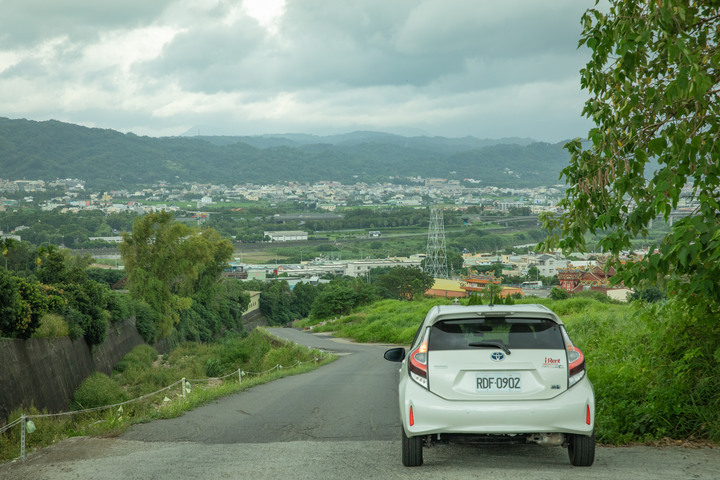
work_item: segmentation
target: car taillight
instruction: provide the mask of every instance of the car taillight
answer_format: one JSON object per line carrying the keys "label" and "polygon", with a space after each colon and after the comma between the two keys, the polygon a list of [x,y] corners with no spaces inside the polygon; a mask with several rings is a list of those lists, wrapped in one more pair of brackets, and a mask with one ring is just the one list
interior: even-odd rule
{"label": "car taillight", "polygon": [[581,350],[571,344],[567,344],[567,354],[569,367],[568,380],[568,387],[571,387],[581,380],[585,375],[585,367],[584,356]]}
{"label": "car taillight", "polygon": [[563,327],[562,334],[566,345],[568,364],[568,388],[569,388],[578,383],[585,375],[585,367],[584,356],[581,350],[574,346]]}
{"label": "car taillight", "polygon": [[427,358],[428,354],[427,341],[427,337],[428,333],[426,332],[422,342],[417,348],[410,353],[408,363],[410,377],[417,383],[424,388],[428,388],[427,367]]}

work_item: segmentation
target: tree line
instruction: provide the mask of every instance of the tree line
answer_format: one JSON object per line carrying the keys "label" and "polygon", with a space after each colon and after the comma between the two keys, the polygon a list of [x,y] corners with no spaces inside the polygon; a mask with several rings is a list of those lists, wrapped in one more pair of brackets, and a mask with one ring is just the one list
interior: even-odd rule
{"label": "tree line", "polygon": [[[82,336],[92,346],[105,341],[108,325],[134,316],[137,330],[149,344],[165,338],[177,342],[186,340],[209,341],[225,330],[243,330],[242,317],[249,303],[249,291],[260,290],[260,311],[271,324],[284,325],[295,319],[307,317],[320,318],[346,314],[356,307],[384,298],[411,299],[424,294],[435,281],[419,268],[399,267],[372,270],[366,278],[334,278],[317,286],[301,283],[290,289],[287,281],[276,279],[269,282],[252,281],[246,282],[224,277],[223,273],[233,253],[232,243],[213,229],[191,227],[176,221],[171,213],[159,212],[137,218],[130,232],[124,233],[121,249],[125,271],[89,268],[92,258],[85,255],[74,256],[67,250],[54,245],[34,247],[27,243],[6,239],[1,244],[5,265],[0,268],[0,335],[13,338],[29,338],[41,329],[43,320],[53,319],[56,325],[55,333],[64,334],[74,339]],[[128,293],[120,293],[110,287],[124,281]]]}

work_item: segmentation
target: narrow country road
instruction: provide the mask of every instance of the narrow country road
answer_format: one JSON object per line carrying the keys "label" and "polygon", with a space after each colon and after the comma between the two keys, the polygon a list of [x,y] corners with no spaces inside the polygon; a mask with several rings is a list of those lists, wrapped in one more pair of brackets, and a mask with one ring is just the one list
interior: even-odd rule
{"label": "narrow country road", "polygon": [[381,359],[386,346],[354,344],[324,336],[306,334],[292,329],[271,329],[275,335],[303,344],[336,352],[341,355],[337,361],[306,374],[284,378],[219,400],[174,419],[137,425],[119,438],[72,438],[29,455],[26,461],[0,464],[0,479],[81,479],[108,480],[202,478],[365,479],[369,478],[426,479],[434,478],[557,479],[580,477],[584,479],[716,479],[720,470],[720,450],[716,448],[646,447],[598,448],[595,464],[589,468],[571,467],[565,450],[559,447],[542,447],[535,445],[443,446],[426,449],[423,467],[405,469],[400,462],[400,423],[397,411],[397,365]]}
{"label": "narrow country road", "polygon": [[343,358],[306,374],[293,376],[256,387],[241,394],[219,399],[211,405],[191,411],[176,419],[158,421],[133,427],[123,438],[127,440],[156,441],[189,441],[209,444],[263,443],[297,441],[400,440],[397,400],[397,365],[384,360],[382,356],[387,347],[342,343],[323,337],[310,335],[291,329],[270,329],[276,336],[310,346],[339,353]]}

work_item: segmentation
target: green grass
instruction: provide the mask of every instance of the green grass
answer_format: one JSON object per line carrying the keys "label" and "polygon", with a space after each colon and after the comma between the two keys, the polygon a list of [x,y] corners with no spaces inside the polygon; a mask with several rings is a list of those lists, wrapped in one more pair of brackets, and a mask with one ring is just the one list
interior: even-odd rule
{"label": "green grass", "polygon": [[[230,337],[213,344],[185,343],[161,358],[149,345],[140,345],[125,356],[111,377],[98,373],[88,378],[76,391],[74,401],[77,408],[103,406],[143,396],[148,398],[93,412],[67,415],[31,418],[37,430],[26,435],[26,451],[51,445],[64,438],[76,436],[117,436],[134,424],[164,418],[173,418],[222,396],[226,396],[283,377],[307,372],[332,361],[335,357],[279,340],[256,328],[247,338]],[[0,435],[0,462],[20,457],[20,426],[15,426]],[[22,416],[45,415],[49,412],[29,408],[10,412],[8,425]],[[210,378],[206,373],[208,364],[216,365],[226,378]],[[185,377],[192,387],[183,399],[179,381]],[[237,373],[239,369],[247,373],[240,383]],[[277,364],[289,368],[276,369]]]}
{"label": "green grass", "polygon": [[448,300],[425,299],[411,302],[406,301],[386,300],[380,301],[361,309],[353,314],[326,321],[310,320],[308,319],[295,324],[299,327],[307,327],[316,332],[333,332],[336,336],[353,339],[359,342],[370,343],[388,343],[404,345],[409,345],[420,323],[424,318],[427,312],[432,306],[442,304],[451,304]]}

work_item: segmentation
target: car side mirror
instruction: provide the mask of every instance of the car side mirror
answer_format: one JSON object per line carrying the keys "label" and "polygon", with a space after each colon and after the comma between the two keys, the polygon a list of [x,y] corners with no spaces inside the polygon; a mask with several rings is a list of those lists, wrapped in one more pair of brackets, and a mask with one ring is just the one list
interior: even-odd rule
{"label": "car side mirror", "polygon": [[388,350],[384,353],[384,358],[389,361],[396,362],[400,362],[404,360],[406,353],[404,348],[400,347],[396,347]]}

